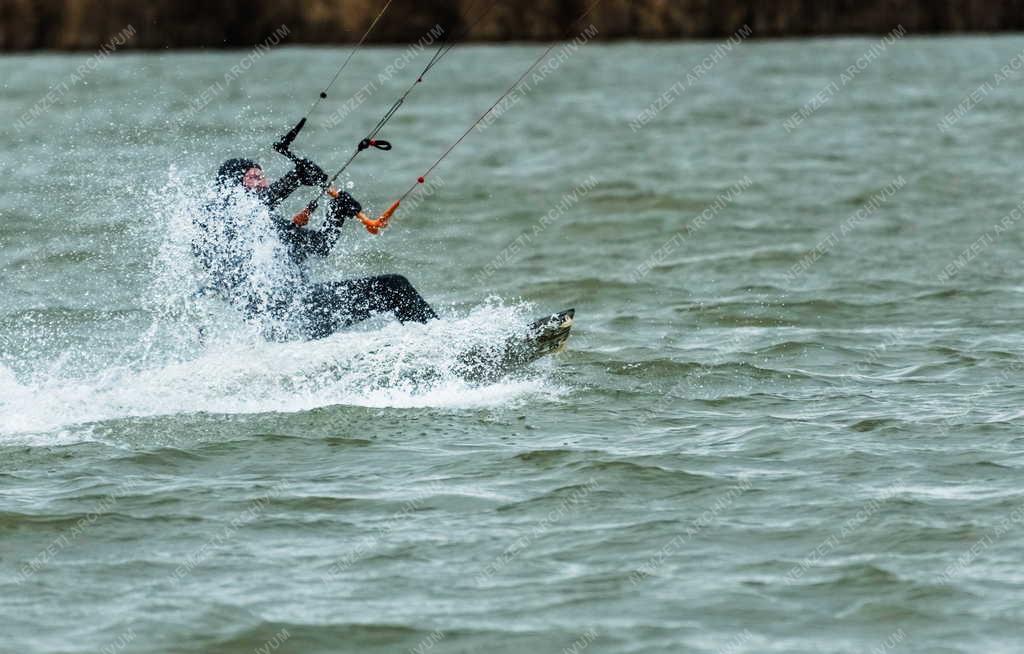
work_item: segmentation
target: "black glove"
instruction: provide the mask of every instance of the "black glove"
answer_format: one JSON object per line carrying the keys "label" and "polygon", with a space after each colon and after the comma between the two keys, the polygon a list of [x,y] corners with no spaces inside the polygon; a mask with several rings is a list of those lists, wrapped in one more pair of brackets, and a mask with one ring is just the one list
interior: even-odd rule
{"label": "black glove", "polygon": [[362,210],[360,203],[354,199],[351,195],[346,192],[341,192],[338,197],[332,199],[329,204],[327,214],[328,220],[337,225],[343,224],[345,218],[350,218],[354,216]]}
{"label": "black glove", "polygon": [[297,159],[296,162],[295,170],[299,180],[303,185],[310,186],[324,186],[328,180],[327,174],[315,163],[307,159]]}

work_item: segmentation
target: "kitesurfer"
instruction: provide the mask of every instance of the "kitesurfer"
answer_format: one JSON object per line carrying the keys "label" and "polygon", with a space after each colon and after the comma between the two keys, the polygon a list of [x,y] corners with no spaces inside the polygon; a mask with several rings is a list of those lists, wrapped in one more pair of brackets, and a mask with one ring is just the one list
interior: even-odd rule
{"label": "kitesurfer", "polygon": [[283,219],[274,209],[300,186],[324,186],[328,176],[312,160],[296,158],[294,169],[271,184],[257,161],[238,158],[225,161],[218,171],[214,197],[194,219],[196,230],[191,248],[209,275],[209,286],[262,327],[265,334],[275,340],[324,337],[378,313],[391,313],[401,322],[425,322],[438,316],[404,276],[392,274],[342,281],[313,283],[303,264],[309,256],[326,257],[337,242],[345,219],[358,215],[362,207],[350,194],[342,192],[327,203],[325,226],[318,230],[307,227],[303,221]]}

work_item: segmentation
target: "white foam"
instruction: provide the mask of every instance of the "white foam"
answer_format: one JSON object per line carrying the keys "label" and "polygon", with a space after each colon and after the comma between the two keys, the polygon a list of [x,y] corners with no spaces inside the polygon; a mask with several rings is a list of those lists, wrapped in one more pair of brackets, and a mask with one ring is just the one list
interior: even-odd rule
{"label": "white foam", "polygon": [[[479,385],[452,372],[460,353],[471,347],[496,343],[524,324],[525,308],[489,304],[478,307],[464,318],[434,321],[428,325],[387,323],[379,329],[340,333],[326,339],[311,342],[267,343],[252,335],[210,344],[198,357],[139,369],[128,368],[104,370],[89,378],[65,379],[46,377],[20,383],[9,369],[0,367],[0,436],[55,434],[71,426],[122,418],[200,413],[249,414],[304,411],[335,405],[408,408],[424,407],[471,408],[507,405],[538,394],[546,396],[560,393],[544,365],[535,366],[526,377]],[[18,442],[39,443],[39,438],[22,439]],[[86,429],[72,431],[89,438]]]}

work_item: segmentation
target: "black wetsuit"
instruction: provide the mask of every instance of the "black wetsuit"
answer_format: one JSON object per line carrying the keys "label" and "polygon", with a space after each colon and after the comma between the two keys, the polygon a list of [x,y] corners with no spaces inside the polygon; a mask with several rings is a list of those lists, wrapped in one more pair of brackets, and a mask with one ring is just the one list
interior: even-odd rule
{"label": "black wetsuit", "polygon": [[292,171],[255,196],[270,210],[270,230],[266,237],[282,247],[278,257],[287,260],[274,263],[282,274],[275,284],[253,275],[252,260],[254,253],[244,240],[251,227],[238,221],[231,223],[231,190],[225,191],[224,197],[207,206],[204,215],[195,217],[196,235],[193,241],[193,251],[209,274],[211,286],[250,319],[262,322],[265,334],[276,340],[325,337],[377,313],[391,313],[401,322],[425,322],[438,316],[406,278],[400,275],[386,275],[343,281],[310,283],[303,264],[309,256],[327,256],[338,240],[343,222],[361,211],[360,204],[346,192],[327,203],[326,225],[320,231],[299,226],[275,214],[274,209],[300,186],[300,176]]}

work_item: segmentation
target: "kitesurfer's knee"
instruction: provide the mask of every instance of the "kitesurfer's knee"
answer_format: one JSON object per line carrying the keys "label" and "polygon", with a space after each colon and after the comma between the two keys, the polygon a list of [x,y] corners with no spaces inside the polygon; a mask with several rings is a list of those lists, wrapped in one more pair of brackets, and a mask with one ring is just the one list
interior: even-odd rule
{"label": "kitesurfer's knee", "polygon": [[408,279],[404,276],[399,274],[387,274],[377,277],[378,283],[386,288],[395,290],[401,292],[412,288],[412,286]]}
{"label": "kitesurfer's knee", "polygon": [[387,274],[379,277],[378,279],[391,305],[389,309],[393,311],[401,322],[425,322],[438,316],[405,276],[398,274]]}

